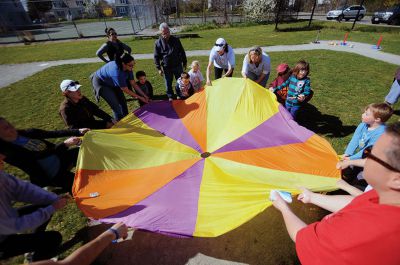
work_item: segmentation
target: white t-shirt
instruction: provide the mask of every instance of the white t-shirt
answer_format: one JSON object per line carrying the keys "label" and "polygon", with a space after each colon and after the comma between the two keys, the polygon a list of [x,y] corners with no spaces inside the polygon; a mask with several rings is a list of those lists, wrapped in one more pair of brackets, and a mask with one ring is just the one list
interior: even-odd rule
{"label": "white t-shirt", "polygon": [[203,76],[200,70],[196,71],[198,72],[193,72],[193,69],[191,69],[188,73],[190,76],[190,81],[192,84],[195,91],[197,91],[202,87],[202,83],[204,80]]}
{"label": "white t-shirt", "polygon": [[229,69],[229,64],[233,69],[235,66],[235,55],[233,50],[231,46],[228,45],[228,52],[225,52],[221,57],[218,53],[216,49],[218,47],[214,46],[211,50],[209,58],[209,62],[213,62],[215,67],[221,68],[224,69]]}
{"label": "white t-shirt", "polygon": [[248,57],[248,53],[245,57],[243,63],[242,69],[242,73],[246,74],[250,72],[256,75],[256,76],[260,76],[261,74],[262,73],[266,75],[269,73],[270,73],[271,68],[270,65],[270,58],[267,54],[263,53],[262,54],[262,59],[258,66],[257,66],[253,63],[249,63]]}
{"label": "white t-shirt", "polygon": [[367,185],[367,186],[364,191],[365,192],[367,192],[373,189],[371,185]]}

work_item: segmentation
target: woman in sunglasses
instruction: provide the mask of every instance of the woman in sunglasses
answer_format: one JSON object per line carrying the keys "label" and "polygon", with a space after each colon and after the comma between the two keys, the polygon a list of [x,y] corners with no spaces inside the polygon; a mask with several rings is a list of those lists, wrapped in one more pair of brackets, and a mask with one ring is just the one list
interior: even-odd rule
{"label": "woman in sunglasses", "polygon": [[270,58],[267,54],[263,53],[261,47],[252,47],[249,51],[245,57],[243,62],[242,71],[242,75],[244,78],[248,78],[254,81],[264,87],[265,87],[270,74]]}
{"label": "woman in sunglasses", "polygon": [[[206,76],[207,80],[206,84],[210,86],[211,85],[211,80],[210,76],[211,66],[214,64],[215,79],[218,79],[222,77],[232,77],[233,72],[235,65],[235,55],[232,47],[222,38],[218,38],[214,46],[211,50],[209,59],[209,63],[207,67]],[[226,73],[222,76],[223,71]]]}
{"label": "woman in sunglasses", "polygon": [[[125,53],[122,57],[116,57],[116,60],[106,64],[90,76],[97,102],[101,96],[106,101],[113,111],[114,119],[118,121],[128,114],[128,109],[126,100],[124,94],[125,93],[145,103],[148,103],[148,98],[136,83],[134,79],[133,68],[135,63],[134,58],[130,55]],[[128,88],[128,82],[139,93],[137,94]]]}
{"label": "woman in sunglasses", "polygon": [[[129,54],[131,54],[131,48],[119,40],[118,37],[117,32],[112,28],[106,28],[105,31],[108,41],[101,46],[97,51],[96,54],[100,59],[106,63],[110,61],[114,61],[116,57],[121,57],[125,52]],[[108,58],[108,60],[102,55],[107,54]]]}

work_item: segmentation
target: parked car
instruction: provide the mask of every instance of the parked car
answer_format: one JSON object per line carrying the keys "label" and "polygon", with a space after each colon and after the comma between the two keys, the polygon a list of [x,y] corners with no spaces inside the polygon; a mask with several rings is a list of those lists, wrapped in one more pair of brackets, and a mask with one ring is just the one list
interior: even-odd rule
{"label": "parked car", "polygon": [[[365,16],[366,12],[366,8],[363,6],[358,5],[355,5],[347,7],[345,6],[337,8],[339,9],[329,11],[327,14],[326,18],[329,20],[333,20],[334,19],[340,21],[344,19],[347,21],[351,19],[355,19],[360,20]],[[358,18],[357,16],[358,13]]]}
{"label": "parked car", "polygon": [[400,25],[400,5],[397,5],[393,6],[384,11],[381,11],[375,12],[371,19],[371,23],[373,24],[386,23],[392,25]]}
{"label": "parked car", "polygon": [[47,22],[43,19],[35,19],[31,22],[34,24],[43,24]]}

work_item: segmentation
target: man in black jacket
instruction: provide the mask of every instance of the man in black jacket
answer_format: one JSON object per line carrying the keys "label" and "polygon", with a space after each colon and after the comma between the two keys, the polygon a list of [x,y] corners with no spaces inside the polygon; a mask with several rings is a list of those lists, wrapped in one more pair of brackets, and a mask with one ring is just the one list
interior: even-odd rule
{"label": "man in black jacket", "polygon": [[160,38],[155,42],[154,57],[154,61],[160,75],[164,75],[165,82],[167,95],[170,101],[174,95],[172,86],[173,76],[177,80],[187,65],[187,60],[185,52],[183,47],[179,39],[173,36],[171,36],[169,26],[165,23],[161,23],[159,28],[160,30]]}
{"label": "man in black jacket", "polygon": [[34,129],[18,130],[5,119],[0,116],[0,153],[6,156],[5,162],[6,162],[26,172],[30,177],[32,183],[42,187],[49,186],[61,187],[65,191],[71,192],[71,190],[74,178],[74,174],[70,171],[76,164],[79,148],[70,148],[68,147],[78,146],[81,142],[80,137],[71,137],[59,144],[54,144],[44,139],[49,138],[55,138],[67,136],[80,136],[86,133],[88,129],[63,130],[55,131],[47,131],[39,129]]}

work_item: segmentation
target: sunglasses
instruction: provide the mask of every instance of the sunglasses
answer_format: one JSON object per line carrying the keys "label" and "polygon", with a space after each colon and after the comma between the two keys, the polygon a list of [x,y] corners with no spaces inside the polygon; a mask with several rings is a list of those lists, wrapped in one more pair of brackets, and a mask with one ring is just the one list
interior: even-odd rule
{"label": "sunglasses", "polygon": [[70,82],[70,83],[67,87],[67,89],[71,87],[76,87],[74,86],[79,85],[79,82],[77,81],[73,81],[75,82]]}
{"label": "sunglasses", "polygon": [[226,44],[217,44],[216,42],[215,46],[222,47]]}
{"label": "sunglasses", "polygon": [[117,33],[111,33],[108,35],[113,36],[117,36]]}
{"label": "sunglasses", "polygon": [[400,173],[400,170],[398,169],[397,169],[386,162],[377,157],[370,152],[366,154],[366,158],[373,160],[381,165],[386,168],[390,170],[390,171],[394,171],[395,172]]}

